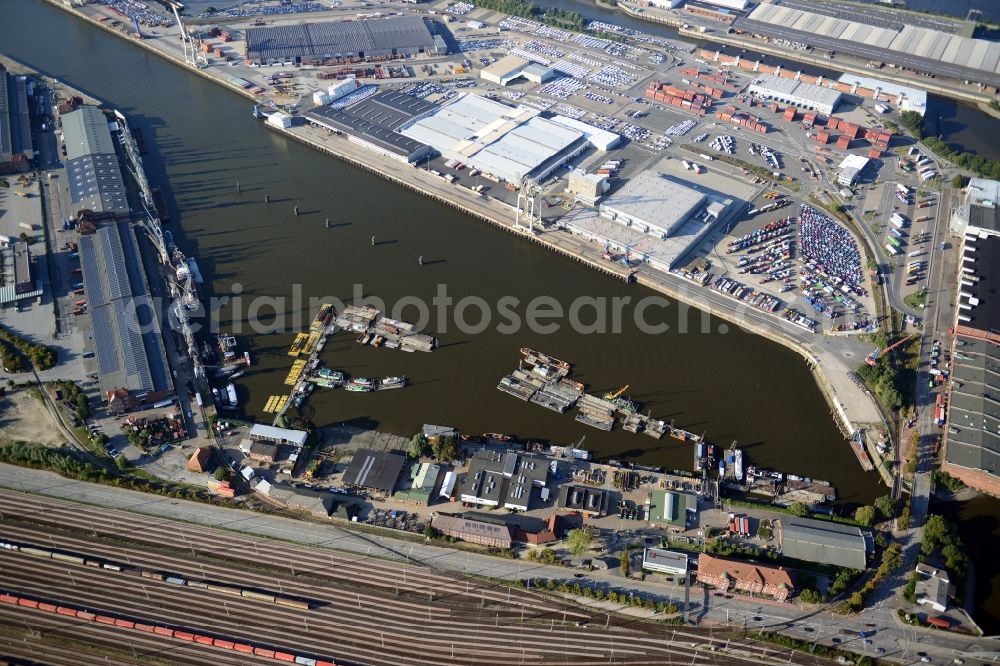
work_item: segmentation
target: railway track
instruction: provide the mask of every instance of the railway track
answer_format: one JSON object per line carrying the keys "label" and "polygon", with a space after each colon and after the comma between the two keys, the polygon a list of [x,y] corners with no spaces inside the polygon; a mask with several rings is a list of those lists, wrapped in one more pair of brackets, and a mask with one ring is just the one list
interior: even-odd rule
{"label": "railway track", "polygon": [[[519,663],[741,664],[790,662],[790,652],[764,644],[711,636],[707,630],[684,628],[678,631],[646,623],[626,621],[565,604],[543,595],[439,573],[427,567],[363,557],[262,539],[251,545],[241,535],[111,510],[97,509],[53,499],[0,490],[1,539],[96,556],[131,566],[189,578],[213,580],[310,599],[317,608],[302,611],[114,572],[2,551],[0,584],[30,595],[53,596],[85,606],[140,616],[154,612],[157,620],[187,626],[196,623],[209,630],[238,636],[250,629],[255,639],[280,645],[293,641],[295,648],[362,664]],[[826,660],[795,652],[794,664],[828,664]]]}

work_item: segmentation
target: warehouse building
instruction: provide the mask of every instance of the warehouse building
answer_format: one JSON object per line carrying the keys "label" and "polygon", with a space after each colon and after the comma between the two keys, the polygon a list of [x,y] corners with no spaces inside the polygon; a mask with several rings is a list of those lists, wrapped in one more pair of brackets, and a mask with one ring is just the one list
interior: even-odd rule
{"label": "warehouse building", "polygon": [[29,293],[35,292],[37,287],[34,272],[33,258],[28,243],[21,241],[13,243],[13,252],[14,256],[13,267],[13,278],[15,295],[22,297]]}
{"label": "warehouse building", "polygon": [[25,76],[10,75],[0,64],[0,175],[23,172],[30,170],[30,161],[34,156],[34,150],[30,122],[27,93],[27,80]]}
{"label": "warehouse building", "polygon": [[1000,327],[1000,304],[996,299],[1000,270],[1000,235],[983,233],[975,236],[968,234],[964,238],[958,289],[958,305],[944,439],[943,469],[975,489],[995,495],[1000,494],[1000,407],[995,399],[1000,393],[1000,337],[996,334]]}
{"label": "warehouse building", "polygon": [[581,132],[590,144],[599,151],[606,151],[610,150],[619,144],[621,139],[619,134],[599,128],[595,126],[567,116],[560,115],[556,115],[551,118],[551,121],[564,127]]}
{"label": "warehouse building", "polygon": [[255,424],[251,429],[249,433],[250,440],[268,442],[276,444],[284,444],[296,447],[303,447],[309,437],[307,431],[282,428],[260,424]]}
{"label": "warehouse building", "polygon": [[688,568],[688,558],[687,553],[677,552],[654,548],[645,548],[643,554],[643,558],[642,565],[643,571],[651,571],[661,573],[672,576],[686,576]]}
{"label": "warehouse building", "polygon": [[394,91],[384,91],[368,97],[356,103],[341,109],[329,107],[317,107],[304,114],[308,122],[333,132],[343,134],[351,141],[382,155],[411,164],[421,162],[436,154],[432,147],[399,133],[399,129],[405,124],[434,113],[439,107],[414,96]]}
{"label": "warehouse building", "polygon": [[[439,35],[435,38],[429,23],[419,16],[412,15],[366,20],[352,20],[252,27],[246,29],[246,58],[257,64],[292,62],[297,64],[314,58],[408,56],[424,53],[445,54],[447,49]],[[433,24],[436,33],[438,24]]]}
{"label": "warehouse building", "polygon": [[866,555],[868,550],[866,538],[858,527],[825,521],[791,516],[781,517],[778,538],[783,556],[807,562],[812,562],[860,570],[864,570],[867,563]]}
{"label": "warehouse building", "polygon": [[396,487],[406,460],[404,456],[398,453],[390,452],[379,452],[366,449],[358,449],[343,476],[343,481],[345,485],[368,489],[391,495]]}
{"label": "warehouse building", "polygon": [[82,106],[76,110],[61,116],[66,152],[67,177],[72,201],[77,211],[85,209],[98,213],[111,213],[123,216],[130,214],[121,170],[106,116],[95,106]]}
{"label": "warehouse building", "polygon": [[668,490],[653,490],[650,495],[648,506],[649,511],[648,522],[657,525],[671,526],[684,531],[697,522],[697,496],[689,493],[685,493]]}
{"label": "warehouse building", "polygon": [[841,100],[841,93],[836,90],[776,75],[764,75],[754,78],[751,82],[748,90],[749,94],[768,100],[820,113],[831,114],[837,107]]}
{"label": "warehouse building", "polygon": [[524,58],[513,55],[508,55],[481,70],[480,75],[482,79],[501,86],[506,86],[515,81],[522,78],[534,83],[542,84],[556,77],[554,70],[539,63],[534,63]]}
{"label": "warehouse building", "polygon": [[512,532],[508,526],[464,517],[460,515],[452,515],[439,513],[432,518],[431,527],[445,535],[465,541],[495,548],[510,548],[513,544]]}
{"label": "warehouse building", "polygon": [[954,208],[950,221],[950,229],[953,234],[963,236],[1000,235],[1000,181],[980,178],[971,178],[967,186],[965,198],[962,204]]}
{"label": "warehouse building", "polygon": [[78,243],[85,291],[92,327],[88,346],[94,347],[98,368],[98,382],[105,395],[115,394],[115,403],[125,408],[130,402],[120,398],[149,396],[161,399],[173,391],[164,348],[159,318],[150,298],[136,237],[129,222],[111,222],[100,225],[94,233],[82,234]]}
{"label": "warehouse building", "polygon": [[838,166],[838,175],[837,180],[838,184],[848,187],[854,186],[861,180],[864,171],[867,167],[870,161],[867,157],[852,154],[846,156]]}
{"label": "warehouse building", "polygon": [[462,501],[479,506],[502,507],[514,510],[526,511],[530,509],[532,495],[535,488],[539,488],[544,500],[547,496],[546,483],[549,467],[545,460],[512,452],[496,452],[485,450],[476,453],[473,457],[468,471],[460,473],[457,483],[457,493]]}
{"label": "warehouse building", "polygon": [[526,178],[542,180],[586,148],[587,140],[583,133],[541,117],[538,110],[524,106],[513,107],[476,95],[467,93],[458,96],[435,111],[405,124],[400,131],[405,136],[432,147],[447,159],[454,159],[482,172],[486,177],[518,185]]}
{"label": "warehouse building", "polygon": [[[815,47],[850,54],[869,61],[876,60],[896,66],[996,87],[1000,85],[1000,43],[972,38],[902,22],[888,23],[873,16],[866,17],[863,9],[855,13],[831,16],[772,3],[761,3],[744,18],[737,21],[735,27],[756,35],[805,43]],[[864,18],[872,18],[868,24]]]}

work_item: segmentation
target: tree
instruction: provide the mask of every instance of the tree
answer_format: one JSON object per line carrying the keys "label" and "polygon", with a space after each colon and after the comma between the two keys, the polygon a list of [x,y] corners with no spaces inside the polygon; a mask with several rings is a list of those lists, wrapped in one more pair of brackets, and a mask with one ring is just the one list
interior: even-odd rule
{"label": "tree", "polygon": [[911,510],[909,504],[907,504],[902,509],[897,519],[897,527],[902,530],[909,529],[911,520]]}
{"label": "tree", "polygon": [[21,242],[30,244],[31,239],[26,232],[21,232],[19,236],[19,239]]}
{"label": "tree", "polygon": [[965,178],[961,174],[957,174],[951,179],[951,184],[954,189],[960,189],[964,187],[965,183]]}
{"label": "tree", "polygon": [[789,507],[789,513],[795,516],[802,517],[807,516],[809,512],[808,507],[804,504],[800,502],[793,502]]}
{"label": "tree", "polygon": [[216,469],[214,473],[214,478],[218,481],[222,481],[226,479],[228,475],[227,473],[228,471],[226,467],[220,465]]}
{"label": "tree", "polygon": [[812,589],[806,588],[801,591],[799,597],[802,602],[812,604],[820,603],[822,599],[821,595],[816,591]]}
{"label": "tree", "polygon": [[127,461],[124,455],[120,455],[115,461],[116,467],[120,470],[125,470],[128,465]]}
{"label": "tree", "polygon": [[854,515],[855,521],[864,526],[870,526],[874,523],[876,514],[875,506],[866,505],[858,508]]}
{"label": "tree", "polygon": [[589,550],[592,540],[591,534],[586,529],[572,529],[567,536],[567,540],[569,551],[575,556],[580,557]]}
{"label": "tree", "polygon": [[419,459],[424,453],[426,446],[426,441],[423,436],[424,435],[417,433],[411,439],[408,454],[410,458]]}
{"label": "tree", "polygon": [[436,459],[446,462],[449,462],[458,457],[458,447],[453,437],[437,437],[432,445],[432,450]]}
{"label": "tree", "polygon": [[548,564],[554,564],[556,560],[556,554],[554,550],[550,548],[546,548],[542,550],[539,558],[543,563]]}
{"label": "tree", "polygon": [[895,514],[896,506],[896,501],[889,495],[883,495],[876,499],[874,506],[882,517],[886,518],[890,518]]}
{"label": "tree", "polygon": [[90,416],[89,402],[86,396],[81,394],[76,397],[77,416],[82,420]]}
{"label": "tree", "polygon": [[626,549],[621,552],[620,557],[620,569],[623,576],[628,577],[630,573],[630,552]]}
{"label": "tree", "polygon": [[922,115],[915,111],[903,111],[900,115],[900,124],[914,135],[917,139],[922,138],[924,126],[924,119]]}

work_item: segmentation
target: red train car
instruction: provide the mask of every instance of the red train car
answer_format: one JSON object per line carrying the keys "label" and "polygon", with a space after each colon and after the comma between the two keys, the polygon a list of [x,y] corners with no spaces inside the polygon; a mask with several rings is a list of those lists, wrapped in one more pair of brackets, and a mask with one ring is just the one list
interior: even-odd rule
{"label": "red train car", "polygon": [[213,645],[214,638],[202,635],[194,635],[194,642],[201,644],[209,645]]}
{"label": "red train car", "polygon": [[214,646],[219,647],[226,649],[233,649],[234,645],[234,642],[222,639],[214,639],[213,644]]}
{"label": "red train car", "polygon": [[174,638],[187,641],[194,642],[195,638],[195,634],[188,632],[178,630],[174,632]]}
{"label": "red train car", "polygon": [[90,621],[94,621],[96,617],[96,614],[87,611],[81,610],[76,613],[76,617],[83,620]]}
{"label": "red train car", "polygon": [[267,648],[255,647],[253,651],[254,655],[263,657],[274,658],[275,654],[275,651]]}
{"label": "red train car", "polygon": [[127,628],[131,629],[135,627],[135,622],[131,620],[117,618],[114,623],[116,627]]}
{"label": "red train car", "polygon": [[77,617],[77,612],[75,609],[59,606],[56,611],[59,615],[64,615],[73,617]]}
{"label": "red train car", "polygon": [[40,610],[51,612],[57,612],[57,606],[53,604],[46,602],[39,602],[37,608]]}
{"label": "red train car", "polygon": [[155,630],[155,626],[148,624],[136,622],[134,626],[134,629],[150,633],[153,633]]}
{"label": "red train car", "polygon": [[158,626],[154,626],[154,633],[165,636],[172,637],[174,636],[174,630],[170,629],[170,628],[157,625]]}
{"label": "red train car", "polygon": [[249,644],[245,643],[234,643],[233,649],[240,652],[252,654],[254,650],[253,646]]}
{"label": "red train car", "polygon": [[19,597],[15,595],[4,593],[0,595],[0,602],[16,605],[18,604]]}
{"label": "red train car", "polygon": [[295,655],[278,651],[275,651],[274,658],[279,661],[290,662],[294,663],[295,659]]}

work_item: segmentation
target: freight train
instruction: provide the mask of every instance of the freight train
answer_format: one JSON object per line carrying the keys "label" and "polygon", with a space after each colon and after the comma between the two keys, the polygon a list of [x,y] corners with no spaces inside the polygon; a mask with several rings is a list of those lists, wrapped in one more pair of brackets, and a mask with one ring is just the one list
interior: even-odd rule
{"label": "freight train", "polygon": [[337,662],[331,660],[308,655],[299,654],[274,646],[242,641],[216,635],[199,633],[191,628],[182,628],[115,614],[106,614],[92,611],[72,605],[61,604],[35,597],[23,595],[8,591],[0,590],[0,603],[40,610],[84,621],[97,623],[124,629],[156,634],[165,637],[273,659],[281,662],[298,664],[302,666],[336,666]]}
{"label": "freight train", "polygon": [[301,610],[310,610],[311,606],[308,600],[278,594],[268,591],[261,591],[218,582],[190,579],[157,571],[152,571],[100,558],[88,557],[66,551],[4,541],[0,541],[0,549],[16,551],[33,556],[52,559],[134,575],[175,585],[201,588],[216,592],[272,603]]}

